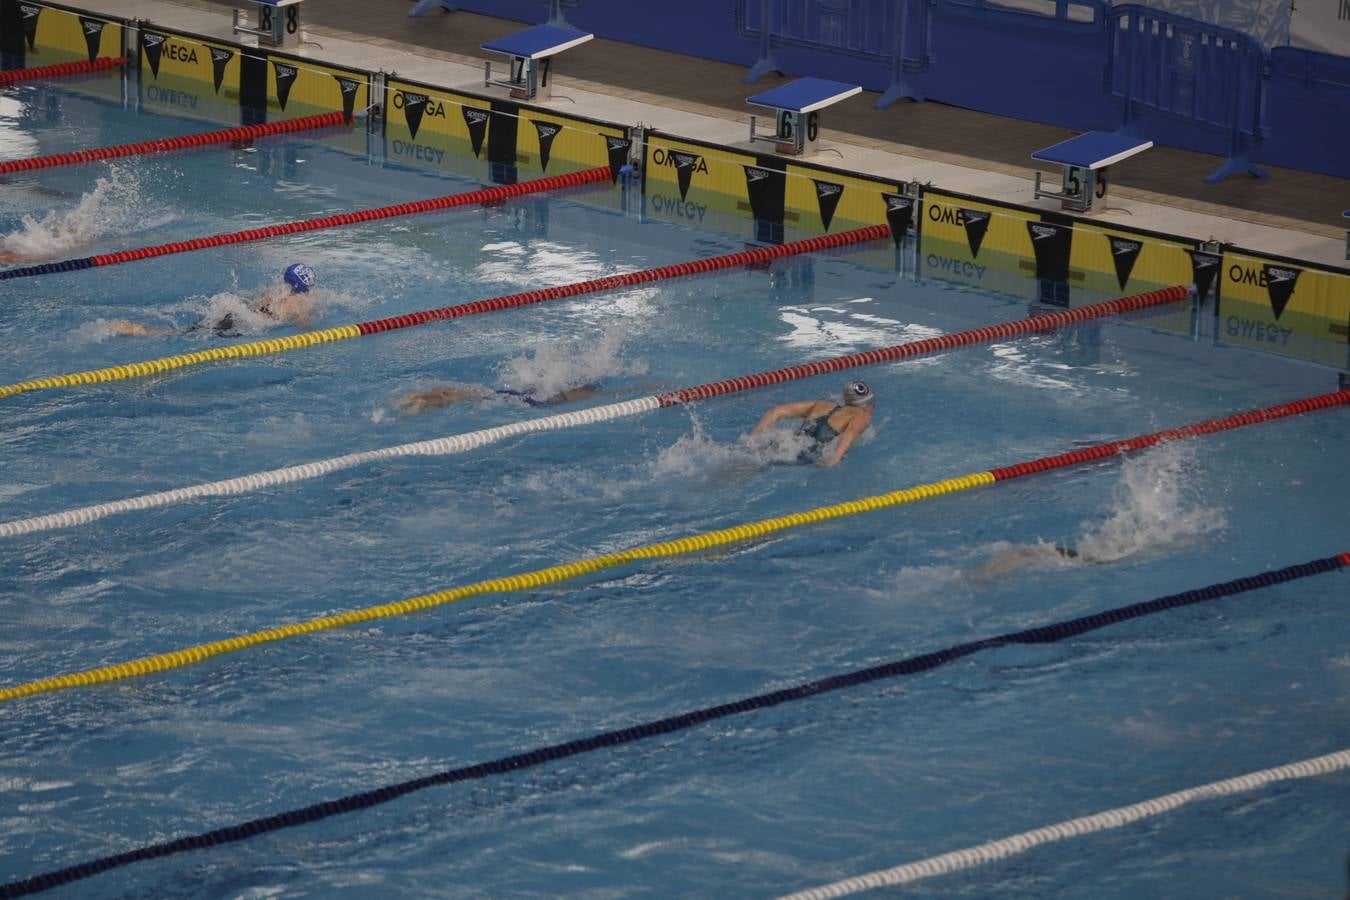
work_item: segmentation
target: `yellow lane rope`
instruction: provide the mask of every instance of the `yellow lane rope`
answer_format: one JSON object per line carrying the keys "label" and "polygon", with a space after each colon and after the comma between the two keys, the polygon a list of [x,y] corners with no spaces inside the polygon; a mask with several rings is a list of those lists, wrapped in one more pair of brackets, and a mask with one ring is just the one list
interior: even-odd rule
{"label": "yellow lane rope", "polygon": [[285,337],[237,344],[140,362],[69,374],[46,377],[8,385],[0,385],[0,399],[29,391],[60,388],[141,377],[207,362],[277,353],[319,344],[359,337],[361,333],[356,325],[347,325],[329,329],[305,332]]}
{"label": "yellow lane rope", "polygon": [[632,562],[672,557],[752,539],[787,529],[914,502],[996,482],[991,472],[981,472],[806,511],[615,552],[517,575],[493,579],[407,599],[300,622],[121,663],[29,682],[0,690],[0,702],[76,687],[106,683],[199,664],[213,657],[288,638],[413,613],[484,594],[512,592],[549,585]]}

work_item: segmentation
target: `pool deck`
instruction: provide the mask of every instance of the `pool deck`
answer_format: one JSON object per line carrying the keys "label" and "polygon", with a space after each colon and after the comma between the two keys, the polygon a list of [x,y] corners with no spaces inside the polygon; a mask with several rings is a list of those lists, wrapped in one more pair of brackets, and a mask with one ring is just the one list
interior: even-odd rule
{"label": "pool deck", "polygon": [[[1222,159],[1186,151],[1156,147],[1113,168],[1108,208],[1093,219],[1205,240],[1217,240],[1268,253],[1347,267],[1344,211],[1350,204],[1350,180],[1267,166],[1268,180],[1237,175],[1213,186],[1202,180]],[[865,91],[822,112],[820,150],[809,162],[1055,211],[1058,202],[1033,198],[1034,152],[1076,134],[1068,129],[996,116],[931,102],[900,101],[883,111],[871,108],[879,94]],[[744,98],[790,80],[771,73],[750,86],[741,81],[746,68],[598,39],[567,51],[556,60],[550,108],[623,124],[639,123],[690,138],[748,149],[749,116],[756,111]],[[483,43],[527,27],[521,23],[468,13],[436,11],[416,19],[407,15],[413,4],[399,0],[313,0],[302,7],[302,46],[294,54],[323,62],[388,72],[422,82],[482,94]],[[72,6],[233,41],[230,0],[76,0]],[[1059,172],[1042,166],[1051,186],[1058,185]]]}

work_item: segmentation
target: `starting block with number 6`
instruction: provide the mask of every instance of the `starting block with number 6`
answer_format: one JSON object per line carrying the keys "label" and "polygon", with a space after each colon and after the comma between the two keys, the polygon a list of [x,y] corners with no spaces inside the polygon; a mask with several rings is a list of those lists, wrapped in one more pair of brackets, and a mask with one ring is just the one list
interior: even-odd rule
{"label": "starting block with number 6", "polygon": [[801,156],[815,152],[819,129],[818,110],[861,92],[860,86],[810,77],[798,79],[765,92],[747,98],[747,103],[775,110],[775,131],[771,134],[756,133],[756,118],[752,115],[750,125],[750,142],[772,142],[779,153]]}
{"label": "starting block with number 6", "polygon": [[275,48],[292,48],[300,44],[300,21],[299,12],[301,0],[253,0],[254,9],[252,21],[256,22],[256,28],[249,25],[249,14],[247,10],[234,9],[233,33],[254,35],[260,45]]}
{"label": "starting block with number 6", "polygon": [[1034,198],[1058,198],[1064,210],[1087,213],[1092,212],[1095,201],[1102,201],[1104,207],[1109,185],[1107,174],[1108,167],[1152,147],[1154,142],[1102,132],[1088,132],[1032,154],[1032,159],[1059,164],[1063,167],[1060,191],[1041,190],[1041,172],[1035,174]]}

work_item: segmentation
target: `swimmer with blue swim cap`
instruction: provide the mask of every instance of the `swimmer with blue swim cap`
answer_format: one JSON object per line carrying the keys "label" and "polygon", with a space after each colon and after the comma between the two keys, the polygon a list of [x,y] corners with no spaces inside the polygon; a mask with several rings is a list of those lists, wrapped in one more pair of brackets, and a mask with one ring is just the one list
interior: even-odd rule
{"label": "swimmer with blue swim cap", "polygon": [[290,285],[293,293],[307,293],[317,284],[317,277],[315,271],[307,265],[302,263],[296,263],[289,266],[284,273],[284,281]]}
{"label": "swimmer with blue swim cap", "polygon": [[805,401],[778,405],[769,410],[751,432],[752,436],[759,435],[782,419],[795,418],[803,420],[795,433],[810,439],[812,443],[799,454],[798,461],[829,467],[837,464],[856,440],[869,427],[876,398],[870,387],[863,381],[850,381],[843,386],[840,404],[829,401]]}
{"label": "swimmer with blue swim cap", "polygon": [[[283,280],[286,287],[275,285],[265,290],[252,304],[252,311],[273,321],[277,324],[293,324],[302,328],[310,327],[314,318],[314,303],[309,294],[317,284],[317,275],[313,268],[303,263],[295,263],[284,269]],[[113,335],[132,336],[172,333],[189,333],[204,330],[211,330],[218,336],[237,336],[241,333],[234,313],[227,312],[217,320],[199,322],[182,329],[156,328],[125,320],[115,320],[107,324]]]}

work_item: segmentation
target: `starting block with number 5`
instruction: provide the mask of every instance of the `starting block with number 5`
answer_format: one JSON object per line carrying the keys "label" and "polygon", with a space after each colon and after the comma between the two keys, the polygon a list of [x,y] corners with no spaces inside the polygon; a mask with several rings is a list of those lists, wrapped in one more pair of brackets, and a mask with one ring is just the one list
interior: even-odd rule
{"label": "starting block with number 5", "polygon": [[1062,209],[1084,213],[1093,212],[1094,202],[1101,201],[1104,208],[1109,185],[1107,171],[1110,166],[1152,147],[1154,142],[1103,132],[1088,132],[1032,154],[1032,158],[1040,161],[1056,163],[1063,167],[1060,191],[1042,190],[1040,171],[1035,174],[1034,198],[1059,198]]}
{"label": "starting block with number 5", "polygon": [[249,14],[247,10],[234,9],[233,33],[254,35],[260,45],[275,48],[292,48],[300,44],[300,21],[299,12],[301,0],[253,0],[254,9],[252,21],[256,22],[256,28],[249,25]]}

